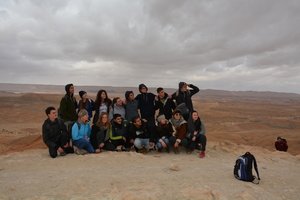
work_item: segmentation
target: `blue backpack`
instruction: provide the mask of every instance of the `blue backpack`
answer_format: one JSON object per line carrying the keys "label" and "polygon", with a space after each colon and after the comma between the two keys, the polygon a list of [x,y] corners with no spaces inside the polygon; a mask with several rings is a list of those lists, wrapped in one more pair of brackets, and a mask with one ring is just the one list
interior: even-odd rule
{"label": "blue backpack", "polygon": [[[236,179],[249,182],[254,182],[252,183],[259,184],[260,179],[257,167],[256,159],[255,158],[251,153],[247,152],[245,154],[239,157],[238,158],[236,161],[233,172]],[[252,170],[253,164],[257,175],[258,180],[254,175],[253,176]]]}

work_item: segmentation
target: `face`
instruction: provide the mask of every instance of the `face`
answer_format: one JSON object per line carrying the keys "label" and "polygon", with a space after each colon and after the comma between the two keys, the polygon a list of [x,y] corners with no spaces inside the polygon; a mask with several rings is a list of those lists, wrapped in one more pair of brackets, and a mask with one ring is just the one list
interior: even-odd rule
{"label": "face", "polygon": [[49,119],[52,121],[54,121],[57,117],[57,111],[55,110],[51,110],[49,114],[48,115]]}
{"label": "face", "polygon": [[182,88],[181,89],[182,93],[183,92],[187,91],[187,84],[184,84]]}
{"label": "face", "polygon": [[122,118],[120,117],[116,117],[118,118],[114,119],[114,122],[118,124],[122,124]]}
{"label": "face", "polygon": [[88,115],[85,115],[81,117],[80,120],[85,123],[86,122],[88,122]]}
{"label": "face", "polygon": [[194,121],[196,121],[199,117],[197,112],[193,112],[192,115],[193,122]]}
{"label": "face", "polygon": [[140,118],[137,118],[134,123],[136,126],[141,126],[142,124],[142,122]]}
{"label": "face", "polygon": [[166,95],[165,94],[164,90],[161,90],[158,94],[159,97],[162,98]]}
{"label": "face", "polygon": [[129,100],[134,100],[134,95],[135,94],[131,93],[129,95]]}
{"label": "face", "polygon": [[101,120],[103,124],[106,124],[108,121],[108,115],[103,115]]}
{"label": "face", "polygon": [[87,97],[88,97],[86,93],[82,96],[82,99],[87,99]]}
{"label": "face", "polygon": [[160,119],[160,124],[163,125],[164,125],[168,122],[167,121],[166,119],[162,119],[161,121]]}
{"label": "face", "polygon": [[119,98],[118,98],[116,102],[116,103],[118,106],[122,106],[123,104],[122,100]]}
{"label": "face", "polygon": [[176,113],[175,115],[174,113],[174,118],[177,120],[179,120],[181,117],[180,113]]}
{"label": "face", "polygon": [[103,93],[102,91],[101,95],[101,99],[106,99],[107,97],[104,91]]}
{"label": "face", "polygon": [[69,93],[72,94],[74,94],[74,86],[71,86],[69,89]]}
{"label": "face", "polygon": [[142,87],[140,91],[142,92],[140,93],[146,93],[147,91],[146,87]]}

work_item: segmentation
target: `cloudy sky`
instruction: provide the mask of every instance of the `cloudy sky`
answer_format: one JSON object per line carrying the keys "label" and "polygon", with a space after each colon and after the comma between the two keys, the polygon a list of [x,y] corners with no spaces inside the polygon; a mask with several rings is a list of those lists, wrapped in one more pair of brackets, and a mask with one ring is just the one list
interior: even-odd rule
{"label": "cloudy sky", "polygon": [[225,0],[147,0],[143,1],[131,0],[52,0],[48,1],[34,0],[6,0],[0,2],[0,82],[9,83],[64,84],[71,82],[78,85],[135,86],[143,82],[148,86],[156,87],[160,86],[176,88],[180,80],[197,85],[201,89],[245,90],[295,92],[300,94],[300,2],[296,0],[250,0],[246,1],[234,0],[229,1]]}

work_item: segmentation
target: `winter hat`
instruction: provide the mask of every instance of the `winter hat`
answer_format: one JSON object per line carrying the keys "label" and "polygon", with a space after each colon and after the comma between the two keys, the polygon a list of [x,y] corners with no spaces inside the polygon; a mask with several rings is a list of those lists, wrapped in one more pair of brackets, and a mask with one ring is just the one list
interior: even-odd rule
{"label": "winter hat", "polygon": [[148,89],[146,85],[142,83],[142,84],[139,85],[139,90],[140,92],[142,88],[145,87],[147,91]]}
{"label": "winter hat", "polygon": [[79,95],[81,99],[82,98],[84,94],[88,93],[85,91],[79,91]]}
{"label": "winter hat", "polygon": [[65,90],[68,95],[69,93],[69,89],[72,88],[70,87],[74,85],[71,83],[66,85],[65,86]]}
{"label": "winter hat", "polygon": [[127,101],[129,99],[129,95],[134,92],[132,91],[126,91],[125,93],[125,97]]}
{"label": "winter hat", "polygon": [[157,118],[157,122],[159,122],[163,120],[166,120],[165,115],[161,114],[163,115],[159,115]]}
{"label": "winter hat", "polygon": [[180,89],[185,85],[187,84],[184,82],[179,82],[179,89]]}

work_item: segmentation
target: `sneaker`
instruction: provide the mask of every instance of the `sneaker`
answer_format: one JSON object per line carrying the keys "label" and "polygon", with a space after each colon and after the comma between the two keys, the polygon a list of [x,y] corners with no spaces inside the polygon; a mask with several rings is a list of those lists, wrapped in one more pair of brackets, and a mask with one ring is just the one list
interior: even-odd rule
{"label": "sneaker", "polygon": [[61,152],[59,152],[60,157],[61,156],[65,156],[67,154],[63,151]]}
{"label": "sneaker", "polygon": [[80,149],[76,147],[74,147],[74,152],[78,155],[84,155],[88,153],[85,149]]}
{"label": "sneaker", "polygon": [[203,151],[202,150],[199,154],[200,159],[201,158],[204,158],[205,156],[205,152]]}

